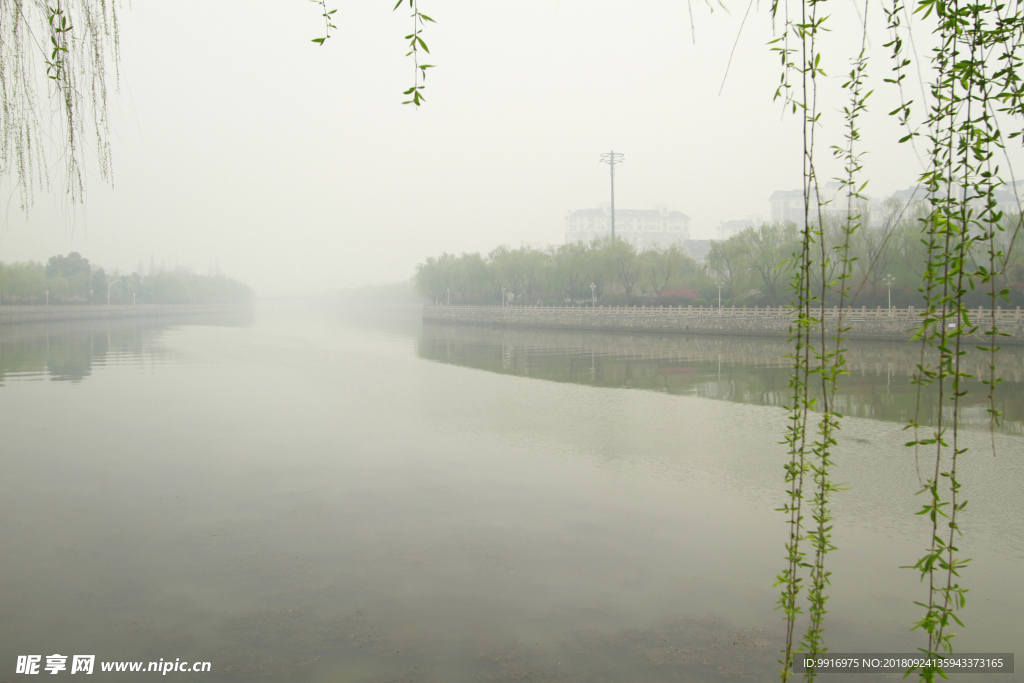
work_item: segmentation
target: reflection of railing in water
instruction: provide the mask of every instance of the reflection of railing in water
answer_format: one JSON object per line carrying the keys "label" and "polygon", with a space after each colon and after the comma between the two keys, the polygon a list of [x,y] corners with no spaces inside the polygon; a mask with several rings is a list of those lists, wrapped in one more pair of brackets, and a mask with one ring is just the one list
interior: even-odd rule
{"label": "reflection of railing in water", "polygon": [[[604,314],[630,314],[645,313],[676,316],[763,318],[794,318],[798,314],[792,307],[784,306],[747,307],[683,306],[585,306],[496,305],[492,306],[449,306],[463,310],[493,311],[497,309],[528,310],[581,313],[590,310]],[[842,317],[852,320],[918,319],[924,314],[924,309],[914,307],[894,308],[861,306],[842,308]],[[1021,307],[1006,309],[997,306],[994,319],[998,322],[1019,322],[1023,320]],[[968,310],[974,324],[982,324],[993,319],[992,309],[977,307]],[[834,307],[810,308],[811,316],[835,320],[840,314],[840,308]]]}
{"label": "reflection of railing in water", "polygon": [[[492,328],[442,324],[423,327],[422,339],[443,339],[449,347],[453,341],[500,346],[507,357],[518,349],[533,353],[564,354],[597,354],[644,360],[700,362],[717,362],[762,368],[789,368],[793,363],[787,356],[793,349],[785,340],[740,337],[725,337],[648,333],[639,334],[527,328]],[[852,375],[866,376],[870,374],[912,377],[921,361],[921,343],[853,342],[847,344],[847,369]],[[1006,347],[997,353],[997,377],[1012,382],[1024,382],[1024,352],[1017,347]],[[988,377],[990,354],[971,345],[961,359],[961,371],[981,377]]]}
{"label": "reflection of railing in water", "polygon": [[[417,353],[424,358],[505,374],[601,387],[623,387],[760,405],[783,406],[789,401],[788,378],[792,361],[784,356],[792,351],[787,341],[695,335],[601,332],[523,328],[486,328],[473,326],[436,324],[423,327]],[[920,361],[920,345],[883,342],[850,343],[847,367],[851,373],[842,377],[835,405],[844,415],[904,423],[915,413],[918,388],[909,381]],[[1024,349],[1004,348],[997,357],[998,376],[1006,380],[997,387],[997,408],[1004,412],[1003,434],[1024,434]],[[989,421],[987,389],[980,380],[988,377],[989,354],[971,348],[962,360],[964,371],[977,375],[961,405],[961,425],[987,429]],[[926,415],[938,415],[938,399],[934,387],[922,393],[922,424],[927,423]]]}

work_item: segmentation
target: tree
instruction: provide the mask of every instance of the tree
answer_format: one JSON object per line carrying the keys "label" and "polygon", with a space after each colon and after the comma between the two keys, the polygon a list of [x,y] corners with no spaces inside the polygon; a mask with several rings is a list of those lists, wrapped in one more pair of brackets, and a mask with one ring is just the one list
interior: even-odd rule
{"label": "tree", "polygon": [[[748,228],[737,236],[747,256],[742,262],[759,277],[761,290],[767,304],[778,304],[782,298],[787,279],[786,272],[781,266],[793,253],[797,245],[797,231],[794,223],[784,224],[765,224],[757,228]],[[729,259],[728,249],[724,249],[719,257],[725,265]],[[730,284],[730,298],[732,298],[732,289]]]}
{"label": "tree", "polygon": [[583,298],[585,290],[589,291],[589,281],[587,281],[588,263],[588,249],[586,245],[581,243],[571,243],[558,246],[552,250],[552,263],[554,267],[554,274],[552,280],[555,284],[557,290],[564,299],[573,300]]}
{"label": "tree", "polygon": [[98,268],[92,275],[90,286],[92,296],[91,303],[106,303],[107,287],[107,280],[105,272],[103,268]]}
{"label": "tree", "polygon": [[78,252],[70,252],[67,256],[59,255],[51,257],[48,261],[46,267],[46,274],[48,278],[64,277],[68,279],[83,276],[88,276],[91,271],[88,259],[84,259]]}
{"label": "tree", "polygon": [[7,303],[33,303],[46,295],[47,283],[45,267],[37,262],[0,264],[0,301]]}
{"label": "tree", "polygon": [[420,292],[436,301],[442,301],[444,296],[452,286],[452,267],[456,257],[450,254],[444,253],[438,258],[428,258],[426,263],[418,265],[415,278],[416,286]]}
{"label": "tree", "polygon": [[725,288],[729,299],[733,298],[735,285],[737,281],[745,272],[749,259],[749,255],[741,241],[734,236],[723,242],[712,242],[705,267],[707,274],[718,281]]}
{"label": "tree", "polygon": [[657,247],[643,253],[643,259],[642,268],[645,281],[656,296],[666,290],[676,277],[684,273],[695,273],[697,269],[696,262],[682,251],[678,244],[673,244],[665,248]]}
{"label": "tree", "polygon": [[89,261],[76,252],[71,252],[66,256],[58,255],[50,258],[46,266],[46,278],[52,283],[50,287],[52,297],[58,300],[87,297],[90,286],[91,267]]}
{"label": "tree", "polygon": [[604,241],[599,252],[609,265],[615,278],[622,287],[627,303],[633,300],[635,286],[641,275],[643,262],[633,245],[621,239]]}
{"label": "tree", "polygon": [[516,297],[524,295],[528,279],[526,267],[522,260],[522,250],[514,250],[503,244],[489,253],[489,260],[493,265],[496,276],[495,283],[499,289],[503,286],[506,296],[510,293]]}
{"label": "tree", "polygon": [[489,275],[487,271],[487,264],[479,253],[465,254],[455,263],[453,281],[457,290],[461,295],[463,302],[466,302],[469,297],[478,298],[485,294],[489,280]]}

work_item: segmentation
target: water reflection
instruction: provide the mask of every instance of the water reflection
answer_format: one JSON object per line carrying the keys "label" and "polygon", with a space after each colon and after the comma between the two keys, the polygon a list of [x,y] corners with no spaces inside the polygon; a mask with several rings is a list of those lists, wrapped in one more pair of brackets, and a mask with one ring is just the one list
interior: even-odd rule
{"label": "water reflection", "polygon": [[169,351],[160,344],[159,337],[168,327],[186,324],[220,325],[233,326],[251,324],[252,313],[241,311],[236,314],[210,316],[206,315],[112,320],[74,321],[44,324],[16,324],[0,326],[0,386],[14,380],[42,380],[79,382],[90,376],[95,368],[106,365],[162,363],[166,361]]}
{"label": "water reflection", "polygon": [[[251,677],[308,683],[344,680],[359,683],[454,681],[771,681],[781,644],[773,584],[784,540],[780,519],[783,413],[737,402],[745,365],[713,344],[703,360],[656,348],[683,339],[595,335],[562,344],[478,329],[423,333],[399,317],[377,328],[276,304],[250,327],[170,326],[170,321],[0,329],[5,387],[0,390],[0,430],[5,436],[0,487],[0,662],[26,654],[95,653],[98,661],[211,661],[210,683]],[[837,467],[850,492],[836,497],[837,567],[828,638],[836,651],[914,651],[918,579],[902,569],[918,545],[917,480],[898,425],[849,419]],[[962,467],[972,498],[964,550],[971,556],[971,608],[963,651],[1010,651],[1021,611],[1021,496],[1020,437],[995,435],[1003,457],[967,458]],[[495,370],[536,376],[555,355],[575,362],[551,365],[568,382],[659,388],[682,394],[707,385],[732,391],[728,401],[691,400],[649,392],[600,391],[567,383],[535,382],[423,360],[428,347],[449,363],[476,352]],[[762,339],[745,342],[748,366],[783,371]],[[980,452],[990,435],[975,431],[964,444]],[[96,671],[96,681],[121,681],[123,675]]]}
{"label": "water reflection", "polygon": [[[790,345],[784,339],[611,333],[528,329],[501,329],[472,326],[425,324],[416,350],[422,358],[505,374],[604,387],[632,388],[758,405],[784,406],[787,402]],[[861,341],[852,344],[847,355],[849,373],[841,381],[836,401],[839,411],[845,415],[905,423],[916,413],[918,387],[910,381],[920,359],[920,346]],[[996,408],[1004,414],[1002,433],[1024,435],[1024,349],[1008,346],[999,352]],[[962,398],[961,425],[987,429],[990,421],[987,387],[980,381],[989,375],[989,355],[972,348],[962,360],[967,372],[976,376],[968,382],[969,393]],[[937,391],[924,389],[920,422],[933,423],[938,410]]]}

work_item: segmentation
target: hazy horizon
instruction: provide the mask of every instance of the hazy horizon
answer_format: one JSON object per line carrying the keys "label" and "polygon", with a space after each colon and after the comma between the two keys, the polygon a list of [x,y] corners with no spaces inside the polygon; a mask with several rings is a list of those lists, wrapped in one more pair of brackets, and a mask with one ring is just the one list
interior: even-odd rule
{"label": "hazy horizon", "polygon": [[[0,262],[39,260],[74,250],[104,268],[132,272],[140,261],[190,266],[201,274],[219,261],[221,272],[249,284],[263,297],[407,281],[418,262],[440,253],[487,252],[502,244],[562,244],[565,214],[608,201],[608,168],[598,156],[612,149],[627,156],[616,174],[616,209],[645,209],[664,203],[689,215],[692,239],[711,238],[720,222],[757,215],[770,220],[770,193],[801,187],[800,119],[772,100],[780,75],[779,59],[766,44],[773,36],[767,11],[750,10],[722,94],[718,95],[746,4],[723,9],[693,4],[696,44],[692,42],[687,5],[660,0],[626,3],[561,0],[504,6],[428,0],[419,8],[437,20],[423,34],[431,49],[425,104],[419,110],[400,104],[413,76],[403,39],[409,28],[408,9],[370,2],[340,8],[335,35],[321,48],[309,41],[323,33],[318,8],[310,3],[207,3],[185,0],[172,6],[138,3],[121,11],[122,91],[111,100],[114,187],[106,187],[89,165],[85,205],[69,208],[58,191],[38,191],[26,221],[4,177],[5,222],[0,235]],[[869,87],[877,89],[863,128],[866,193],[879,199],[915,183],[921,168],[912,147],[895,143],[903,133],[888,115],[898,96],[880,80],[889,76],[882,16],[871,16]],[[854,7],[834,8],[832,49],[822,96],[821,182],[840,174],[841,166],[826,150],[842,140],[841,84],[861,40]],[[918,30],[916,52],[927,57],[928,34]],[[920,102],[920,87],[914,72],[907,96]]]}

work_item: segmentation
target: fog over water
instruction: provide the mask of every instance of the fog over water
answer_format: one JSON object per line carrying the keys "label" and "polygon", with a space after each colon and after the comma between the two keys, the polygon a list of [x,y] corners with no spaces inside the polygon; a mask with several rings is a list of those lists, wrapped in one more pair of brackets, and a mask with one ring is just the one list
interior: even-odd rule
{"label": "fog over water", "polygon": [[[783,340],[524,330],[423,324],[420,307],[390,305],[427,257],[564,243],[567,213],[609,201],[608,151],[626,155],[615,171],[616,210],[670,209],[687,214],[691,239],[719,238],[725,220],[772,221],[770,195],[802,186],[802,122],[775,96],[781,71],[768,6],[650,0],[524,0],[515,4],[419,0],[431,64],[422,108],[401,105],[415,73],[406,48],[410,9],[383,2],[333,3],[336,28],[324,46],[320,3],[259,0],[135,2],[120,13],[120,90],[109,99],[113,184],[106,185],[86,152],[84,203],[72,205],[61,183],[61,119],[46,117],[34,150],[50,163],[26,215],[11,175],[0,176],[0,266],[77,251],[91,263],[80,281],[82,306],[136,302],[126,280],[92,276],[183,269],[232,277],[254,288],[254,307],[234,315],[0,325],[0,683],[15,680],[18,657],[87,654],[101,662],[210,661],[204,681],[274,680],[319,683],[775,681],[785,631],[773,584],[783,568],[788,344]],[[911,629],[928,594],[911,566],[923,554],[931,528],[917,512],[922,478],[904,426],[916,411],[915,352],[903,344],[852,344],[836,403],[845,415],[836,452],[835,540],[825,639],[832,652],[912,652],[926,643]],[[968,601],[955,645],[959,652],[1024,652],[1024,350],[1003,349],[994,403],[1006,420],[990,433],[983,385],[973,379],[963,400],[960,475],[970,505],[960,517]],[[866,88],[875,91],[861,123],[864,194],[879,200],[918,182],[922,150],[896,142],[906,134],[889,114],[901,100],[891,88],[884,15],[872,7],[861,32],[862,5],[834,3],[821,47],[817,173],[823,183],[843,173],[829,149],[844,140],[842,84],[863,41],[870,58]],[[430,292],[436,302],[534,302],[484,276],[476,299],[447,281]],[[552,303],[604,301],[591,276],[579,269],[578,287],[549,292]],[[0,292],[0,303],[61,303],[40,266],[34,295]],[[903,83],[916,122],[927,110],[927,66]],[[869,288],[876,298],[917,291],[903,276]],[[705,290],[670,294],[690,303],[733,286],[707,278]],[[1024,168],[1024,149],[1008,143],[1000,173]],[[843,683],[902,680],[889,674],[832,676]],[[926,390],[920,420],[931,425],[941,407]],[[911,49],[927,60],[933,41],[924,28]],[[970,350],[963,363],[981,377],[988,359]],[[96,669],[100,682],[132,678]],[[340,306],[378,296],[377,306]]]}
{"label": "fog over water", "polygon": [[[0,660],[12,663],[18,654],[95,653],[98,660],[210,660],[209,680],[384,681],[693,681],[772,680],[782,631],[772,579],[781,568],[784,527],[781,518],[784,411],[774,405],[700,392],[713,383],[704,357],[720,354],[735,387],[763,385],[772,373],[745,341],[514,331],[422,326],[416,308],[370,319],[278,303],[260,305],[252,316],[213,321],[86,322],[45,327],[5,326],[0,332],[0,427],[6,436],[0,478],[3,523],[0,533]],[[922,589],[914,573],[897,568],[914,561],[927,534],[915,512],[917,479],[900,424],[856,417],[844,420],[837,477],[851,487],[836,497],[836,551],[827,638],[833,651],[914,651],[921,639],[908,631]],[[963,478],[971,500],[962,548],[974,561],[964,578],[971,591],[958,646],[964,651],[1013,651],[1019,643],[1024,553],[1020,533],[1023,441],[1017,433],[995,434],[999,456],[989,454],[987,431],[967,429]],[[545,377],[543,353],[600,359],[597,381]],[[660,348],[662,368],[696,367],[694,383],[675,384],[684,373],[652,374],[669,382],[670,392],[645,390],[646,363]],[[527,355],[532,372],[505,371],[478,361],[503,343],[512,368]],[[897,360],[901,346],[877,344],[872,355]],[[1010,401],[1020,401],[1020,382],[1011,382]],[[769,340],[759,357],[774,354]]]}

